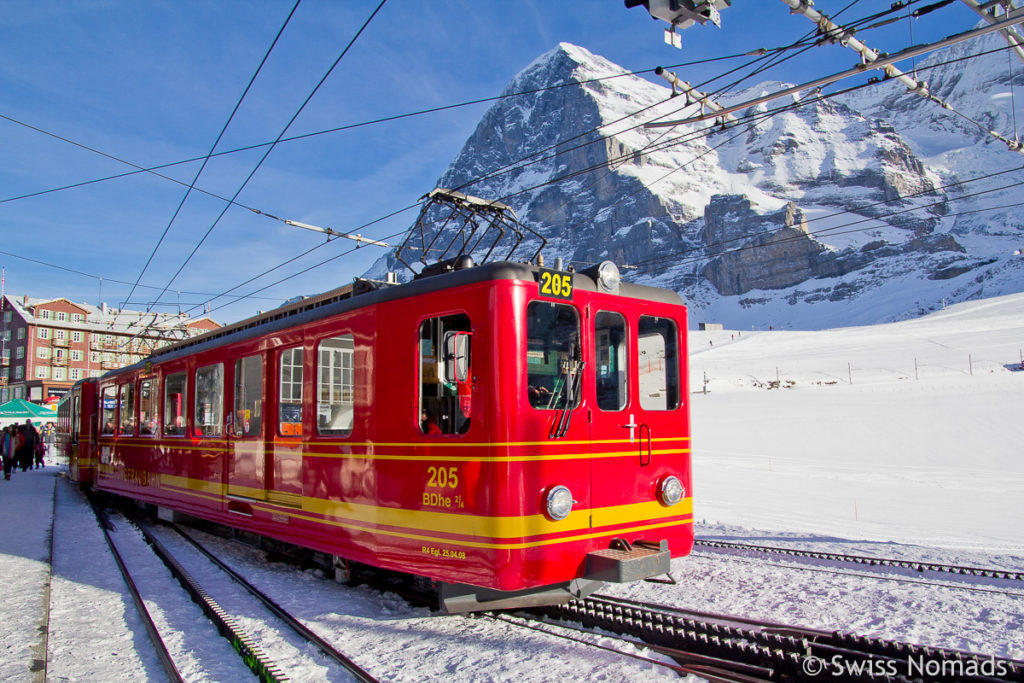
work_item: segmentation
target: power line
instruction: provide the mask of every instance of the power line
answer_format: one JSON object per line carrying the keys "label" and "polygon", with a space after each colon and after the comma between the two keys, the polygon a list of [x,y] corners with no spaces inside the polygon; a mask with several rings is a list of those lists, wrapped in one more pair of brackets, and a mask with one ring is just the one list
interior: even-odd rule
{"label": "power line", "polygon": [[[372,12],[319,81],[292,116],[275,140],[265,151],[263,155],[235,193],[231,199],[232,203],[244,189],[288,130],[346,54],[381,9],[387,0],[382,0]],[[182,264],[168,282],[164,289],[166,291],[190,261],[232,205],[228,203],[224,208]],[[163,293],[155,298],[159,301]]]}
{"label": "power line", "polygon": [[228,118],[225,122],[210,149],[203,159],[200,167],[194,176],[172,216],[142,268],[128,295],[122,304],[122,308],[129,303],[138,285],[149,266],[204,170],[212,155],[234,117],[284,31],[300,4],[301,0],[297,0],[276,34],[273,40],[234,106]]}

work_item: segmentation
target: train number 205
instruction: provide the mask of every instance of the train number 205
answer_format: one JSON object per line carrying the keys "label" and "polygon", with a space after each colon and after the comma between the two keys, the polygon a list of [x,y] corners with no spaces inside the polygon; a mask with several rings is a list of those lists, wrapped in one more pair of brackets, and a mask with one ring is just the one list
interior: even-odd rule
{"label": "train number 205", "polygon": [[437,467],[432,466],[428,467],[429,478],[426,487],[449,488],[456,488],[459,482],[458,471],[458,467]]}
{"label": "train number 205", "polygon": [[572,274],[555,271],[545,269],[540,271],[539,276],[540,290],[540,294],[545,296],[568,299],[572,299],[573,289]]}

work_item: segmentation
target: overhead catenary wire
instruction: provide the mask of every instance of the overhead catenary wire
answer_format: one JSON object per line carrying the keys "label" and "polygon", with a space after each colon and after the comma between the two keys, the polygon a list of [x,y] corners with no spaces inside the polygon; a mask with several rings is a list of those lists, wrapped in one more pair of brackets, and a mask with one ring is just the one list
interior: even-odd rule
{"label": "overhead catenary wire", "polygon": [[[288,130],[315,95],[323,84],[347,53],[369,24],[388,0],[381,0],[319,81],[295,112],[275,140],[264,152],[260,159],[234,194],[232,201],[238,197]],[[212,224],[165,286],[164,293],[170,287],[201,247],[205,241],[219,223],[232,204],[228,203]],[[160,301],[163,292],[155,298]]]}
{"label": "overhead catenary wire", "polygon": [[[1024,186],[1024,180],[951,198],[947,197],[932,203],[905,208],[874,216],[865,217],[840,225],[809,232],[780,240],[779,243],[804,239],[808,236],[816,237],[876,230],[883,226],[875,225],[843,232],[835,232],[841,229],[866,222],[874,222],[883,223],[883,220],[907,213],[922,211],[981,196]],[[683,261],[674,261],[677,257],[699,251],[705,251],[712,247],[720,247],[736,242],[746,242],[750,240],[775,234],[779,230],[767,230],[675,252],[631,264],[640,268],[660,266],[672,260],[678,265],[708,261],[714,258],[709,256],[695,256]],[[1017,167],[965,181],[959,181],[943,187],[929,189],[904,197],[881,201],[864,207],[857,207],[848,211],[834,213],[806,220],[808,224],[817,221],[866,210],[881,205],[932,194],[938,191],[988,179],[1003,174],[1024,171],[1024,167]],[[997,207],[988,207],[943,215],[944,217],[962,215],[1018,205],[1010,204]],[[744,244],[724,253],[734,253],[748,249],[758,248],[758,245]]]}
{"label": "overhead catenary wire", "polygon": [[207,154],[203,157],[202,162],[192,179],[173,214],[157,241],[128,294],[121,306],[122,309],[129,303],[141,280],[182,209],[224,135],[253,84],[265,65],[270,55],[299,6],[302,0],[297,0],[288,14],[234,106]]}
{"label": "overhead catenary wire", "polygon": [[[871,83],[860,84],[849,89],[836,93],[828,95],[823,95],[813,98],[806,98],[799,102],[792,103],[780,108],[754,114],[758,119],[765,118],[769,118],[782,112],[799,108],[823,99],[832,97],[861,88],[877,85],[877,82]],[[293,262],[304,255],[313,251],[324,245],[322,244],[306,252],[289,260],[282,264],[248,280],[240,285],[238,285],[227,291],[230,292],[255,280],[272,271],[277,269],[282,266]],[[538,186],[523,189],[509,197],[536,189],[540,186],[560,182],[568,178],[577,176],[581,172],[575,172],[566,176],[552,179]],[[614,164],[618,162],[632,157],[635,153],[631,152],[620,157],[610,159],[606,162],[600,163],[586,169],[583,172],[603,167],[610,164]],[[332,258],[315,265],[291,276],[280,280],[266,287],[256,290],[258,292],[275,285],[283,282],[289,279],[303,273],[332,261],[337,257]],[[706,136],[718,131],[716,129],[710,128],[702,131],[698,131],[690,135],[696,138]],[[390,217],[398,213],[414,208],[416,204],[404,208],[379,220]],[[665,146],[673,144],[681,144],[681,140],[677,139],[668,142]],[[650,153],[665,148],[660,146],[656,149],[649,150],[644,153]],[[338,255],[338,257],[346,255],[354,251],[350,250]],[[360,230],[366,227],[365,225],[354,230]],[[932,68],[940,66],[942,64],[936,64]],[[974,57],[960,58],[963,59],[969,59]],[[680,136],[681,139],[686,136]],[[222,306],[217,308],[224,308]],[[218,297],[214,297],[214,300]]]}

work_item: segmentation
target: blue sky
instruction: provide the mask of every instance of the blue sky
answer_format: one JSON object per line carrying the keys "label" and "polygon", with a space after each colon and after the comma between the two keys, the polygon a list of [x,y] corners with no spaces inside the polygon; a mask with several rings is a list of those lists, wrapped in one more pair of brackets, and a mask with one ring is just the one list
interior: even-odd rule
{"label": "blue sky", "polygon": [[[170,166],[159,171],[185,185],[144,173],[29,197],[18,197],[132,171],[122,160],[148,168],[206,155],[295,2],[81,0],[77,2],[0,0],[0,252],[8,292],[122,306],[164,230],[168,231],[127,307],[201,315],[209,299],[324,242],[324,238],[233,206],[213,228],[225,202],[194,190],[170,222],[201,162]],[[380,118],[497,95],[517,72],[560,41],[576,43],[633,71],[784,45],[805,35],[814,26],[777,0],[737,0],[722,13],[723,27],[697,26],[684,31],[681,52],[662,43],[663,27],[640,8],[626,9],[620,0],[388,0],[285,133],[301,135]],[[432,188],[489,105],[476,105],[306,138],[277,145],[237,197],[242,204],[278,216],[347,232],[410,205]],[[302,0],[216,149],[230,150],[275,140],[380,0]],[[338,240],[233,292],[246,295],[288,277],[244,300],[217,298],[209,304],[213,318],[229,323],[299,294],[317,293],[352,281],[381,251]],[[978,18],[959,2],[925,16],[857,35],[873,49],[890,52],[973,27]],[[822,46],[757,78],[798,83],[852,67],[857,55],[839,46]],[[233,196],[264,154],[261,148],[211,158],[196,187],[227,197]],[[675,68],[680,77],[697,84],[742,62],[733,60]],[[407,230],[416,213],[407,212],[359,231],[375,239]],[[890,0],[859,0],[838,17],[850,21],[890,8]],[[852,3],[847,0],[816,0],[817,9],[833,16]],[[206,231],[210,235],[187,264],[183,265]],[[289,277],[335,256],[328,264]]]}

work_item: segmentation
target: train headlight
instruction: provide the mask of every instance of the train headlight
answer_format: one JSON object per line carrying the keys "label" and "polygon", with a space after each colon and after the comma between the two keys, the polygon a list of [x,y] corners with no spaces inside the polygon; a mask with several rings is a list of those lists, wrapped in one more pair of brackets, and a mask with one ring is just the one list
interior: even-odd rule
{"label": "train headlight", "polygon": [[597,279],[598,283],[603,290],[607,292],[613,293],[617,291],[621,280],[621,275],[619,270],[615,263],[611,261],[605,261],[600,263],[597,269]]}
{"label": "train headlight", "polygon": [[661,503],[669,508],[681,501],[685,496],[685,488],[679,479],[674,476],[667,476],[661,481],[658,491],[658,495]]}
{"label": "train headlight", "polygon": [[562,485],[558,485],[549,490],[546,497],[546,515],[553,520],[558,521],[565,519],[570,514],[574,501],[572,495],[569,489]]}

